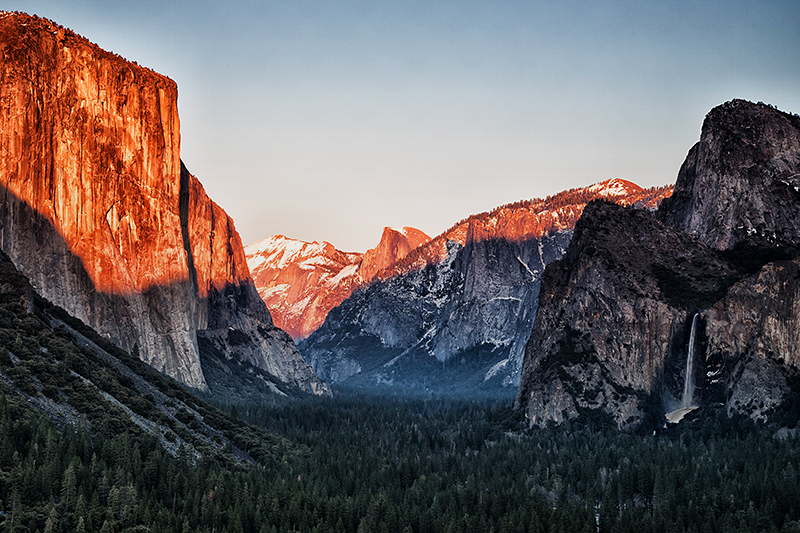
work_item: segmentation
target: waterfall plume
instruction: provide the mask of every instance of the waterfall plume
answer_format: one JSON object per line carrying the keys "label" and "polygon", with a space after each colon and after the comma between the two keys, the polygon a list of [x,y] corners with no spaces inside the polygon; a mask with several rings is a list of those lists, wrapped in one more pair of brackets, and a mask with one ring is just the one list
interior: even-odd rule
{"label": "waterfall plume", "polygon": [[695,313],[692,322],[690,336],[687,353],[687,358],[681,407],[686,408],[691,407],[693,403],[694,382],[693,377],[693,372],[695,349],[695,343],[696,329],[699,313]]}

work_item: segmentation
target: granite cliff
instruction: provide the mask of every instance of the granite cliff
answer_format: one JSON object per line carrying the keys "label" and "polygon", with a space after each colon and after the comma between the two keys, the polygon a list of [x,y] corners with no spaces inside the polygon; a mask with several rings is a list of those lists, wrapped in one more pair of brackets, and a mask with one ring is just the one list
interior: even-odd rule
{"label": "granite cliff", "polygon": [[[604,204],[591,204],[585,211],[565,258],[548,266],[543,279],[538,312],[525,353],[521,381],[515,405],[523,411],[532,425],[559,422],[593,410],[609,414],[620,427],[663,423],[663,415],[679,406],[687,374],[696,404],[724,403],[729,412],[738,411],[764,419],[788,397],[800,363],[795,341],[800,324],[797,269],[798,221],[796,214],[800,184],[800,119],[765,105],[735,100],[711,110],[704,122],[699,143],[691,149],[679,173],[672,198],[663,202],[656,216]],[[697,326],[694,363],[687,370],[689,343],[693,321]]]}
{"label": "granite cliff", "polygon": [[690,150],[680,171],[672,198],[661,209],[660,216],[666,223],[697,237],[706,244],[721,250],[734,249],[738,244],[761,245],[767,248],[796,245],[800,240],[800,173],[800,118],[777,110],[764,104],[754,104],[741,100],[734,100],[710,111],[703,124],[700,141]]}
{"label": "granite cliff", "polygon": [[[229,217],[209,199],[198,182],[181,166],[177,89],[174,81],[109,53],[68,30],[44,19],[16,13],[0,14],[0,194],[0,245],[39,293],[156,368],[192,387],[208,388],[201,364],[198,330],[213,338],[226,355],[240,357],[311,393],[325,389],[284,334],[275,328],[250,279],[239,238]],[[252,349],[233,350],[234,345],[249,345]]]}
{"label": "granite cliff", "polygon": [[465,392],[479,388],[496,392],[500,386],[516,384],[524,347],[534,319],[541,272],[547,263],[562,257],[585,203],[595,198],[611,198],[619,202],[653,207],[670,191],[664,188],[646,191],[630,182],[614,179],[586,188],[567,191],[549,198],[520,202],[467,218],[376,275],[372,283],[357,290],[329,313],[323,326],[297,345],[322,379],[367,387],[393,387],[412,390]]}
{"label": "granite cliff", "polygon": [[247,261],[259,294],[270,310],[277,326],[286,331],[296,340],[305,338],[322,325],[329,311],[338,305],[357,289],[369,283],[379,273],[394,264],[420,245],[431,239],[419,230],[408,227],[400,229],[385,227],[379,245],[363,253],[338,251],[331,243],[304,242],[279,235],[269,237],[245,248]]}
{"label": "granite cliff", "polygon": [[660,223],[653,214],[596,201],[588,205],[576,227],[574,237],[564,258],[547,266],[543,277],[538,311],[526,349],[517,401],[533,425],[576,417],[584,409],[601,409],[613,415],[621,427],[639,422],[643,407],[651,397],[663,398],[665,411],[678,404],[682,385],[679,368],[685,363],[690,324],[695,311],[708,307],[724,295],[726,290],[742,276],[739,270],[719,252],[704,245],[683,232]]}
{"label": "granite cliff", "polygon": [[430,241],[430,237],[423,232],[414,228],[406,227],[398,229],[386,227],[383,231],[379,245],[365,252],[358,267],[358,274],[367,284],[381,273],[408,255],[413,250]]}

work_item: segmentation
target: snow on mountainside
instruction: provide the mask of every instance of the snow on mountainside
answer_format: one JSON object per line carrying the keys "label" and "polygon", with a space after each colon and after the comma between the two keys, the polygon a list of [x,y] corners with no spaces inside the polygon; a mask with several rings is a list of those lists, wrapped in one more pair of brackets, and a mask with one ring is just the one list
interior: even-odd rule
{"label": "snow on mountainside", "polygon": [[275,235],[245,248],[248,265],[260,296],[270,309],[275,324],[296,339],[305,337],[323,321],[328,310],[349,295],[348,287],[361,283],[357,276],[357,268],[363,254],[341,252],[329,243],[306,242]]}
{"label": "snow on mountainside", "polygon": [[477,386],[496,390],[499,384],[513,385],[518,379],[524,348],[536,313],[540,276],[547,264],[562,257],[586,202],[600,198],[653,210],[671,191],[670,186],[645,190],[630,182],[615,179],[590,187],[565,191],[551,197],[514,203],[465,219],[376,275],[372,283],[357,291],[330,312],[322,327],[297,344],[302,354],[323,379],[366,387],[402,387],[422,391],[469,391]]}
{"label": "snow on mountainside", "polygon": [[357,288],[364,287],[374,280],[386,280],[444,261],[447,256],[447,241],[453,241],[463,246],[470,240],[497,238],[513,241],[534,238],[574,227],[585,203],[595,198],[607,198],[627,205],[638,204],[647,208],[655,208],[666,189],[646,190],[629,181],[613,178],[586,188],[569,190],[547,198],[524,201],[502,206],[492,211],[468,217],[433,239],[414,227],[385,228],[379,245],[365,253],[339,251],[330,243],[307,242],[276,235],[245,247],[248,266],[260,295],[270,310],[275,324],[297,340],[306,338],[324,323],[328,312],[350,296]]}
{"label": "snow on mountainside", "polygon": [[624,205],[630,205],[651,210],[655,209],[663,198],[671,195],[672,187],[660,187],[644,189],[632,182],[615,177],[588,187],[567,190],[552,196],[506,204],[491,211],[473,215],[459,222],[378,275],[379,279],[388,279],[444,261],[447,255],[447,241],[453,241],[463,246],[470,240],[503,239],[512,242],[541,237],[561,231],[573,229],[586,203],[594,199],[603,198]]}
{"label": "snow on mountainside", "polygon": [[399,229],[386,227],[378,245],[364,253],[338,251],[331,243],[304,242],[279,235],[272,236],[244,248],[248,264],[260,296],[270,309],[275,324],[296,339],[305,338],[323,323],[329,311],[343,301],[357,288],[371,281],[375,274],[390,266],[421,244],[431,239],[418,229],[407,227]]}
{"label": "snow on mountainside", "polygon": [[608,198],[622,196],[639,194],[644,190],[636,184],[629,181],[617,178],[613,178],[591,186],[586,190],[590,193],[596,193]]}

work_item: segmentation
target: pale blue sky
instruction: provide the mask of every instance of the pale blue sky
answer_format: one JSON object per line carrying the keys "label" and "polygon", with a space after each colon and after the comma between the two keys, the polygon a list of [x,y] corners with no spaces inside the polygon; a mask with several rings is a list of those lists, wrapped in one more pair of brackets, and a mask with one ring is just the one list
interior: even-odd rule
{"label": "pale blue sky", "polygon": [[173,1],[7,0],[2,8],[39,14],[74,30],[103,47],[168,76],[178,82],[182,132],[182,159],[211,195],[232,216],[246,244],[276,233],[305,240],[328,240],[341,249],[363,251],[377,243],[383,226],[414,226],[434,236],[464,217],[509,202],[540,196],[618,176],[646,186],[673,183],[685,154],[697,139],[705,112],[732,97],[768,102],[786,111],[800,112],[800,2],[796,1],[419,1]]}

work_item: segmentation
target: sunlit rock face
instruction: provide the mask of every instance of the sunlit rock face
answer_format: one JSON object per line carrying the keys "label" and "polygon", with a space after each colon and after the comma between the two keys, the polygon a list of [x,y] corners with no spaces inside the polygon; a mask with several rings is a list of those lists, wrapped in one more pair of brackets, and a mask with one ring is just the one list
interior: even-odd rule
{"label": "sunlit rock face", "polygon": [[550,265],[545,272],[538,313],[525,354],[522,377],[515,405],[524,412],[532,425],[576,417],[584,410],[597,410],[609,414],[621,428],[648,421],[663,423],[663,414],[677,408],[684,384],[690,325],[698,313],[698,337],[692,378],[699,403],[724,403],[728,409],[761,419],[786,398],[800,363],[797,346],[800,317],[798,263],[798,195],[800,168],[800,119],[765,105],[734,100],[711,111],[704,122],[700,143],[691,149],[679,173],[672,198],[663,202],[655,218],[602,204],[586,209],[564,260]]}
{"label": "sunlit rock face", "polygon": [[269,311],[257,292],[248,270],[244,249],[232,219],[207,196],[200,182],[184,168],[183,178],[188,194],[187,219],[189,244],[191,249],[191,269],[195,279],[199,298],[197,334],[212,342],[217,350],[227,358],[245,361],[270,373],[286,383],[313,394],[325,394],[329,392],[327,385],[318,378],[300,355],[293,341],[287,333],[273,326]]}
{"label": "sunlit rock face", "polygon": [[330,312],[323,326],[299,344],[302,354],[324,379],[363,386],[407,388],[422,391],[468,392],[478,387],[489,392],[517,383],[524,348],[535,316],[541,274],[546,264],[561,257],[572,235],[572,231],[587,201],[600,197],[642,207],[656,207],[670,189],[645,190],[632,183],[615,179],[589,187],[565,192],[550,198],[519,202],[467,218],[379,273],[370,285],[360,289]]}
{"label": "sunlit rock face", "polygon": [[358,288],[368,284],[373,278],[431,238],[421,231],[408,227],[398,229],[386,227],[379,244],[365,253],[344,252],[337,250],[331,243],[310,243],[288,238],[281,235],[272,236],[249,246],[245,249],[248,263],[259,294],[272,312],[276,325],[291,334],[294,339],[303,339],[317,329],[325,320],[329,311],[338,305]]}
{"label": "sunlit rock face", "polygon": [[68,30],[41,19],[7,13],[0,20],[0,117],[0,179],[3,187],[2,220],[2,247],[40,293],[129,350],[136,345],[143,360],[194,387],[206,386],[198,361],[193,312],[194,302],[178,209],[180,182],[180,142],[176,83],[102,50]]}
{"label": "sunlit rock face", "polygon": [[[207,388],[199,358],[197,330],[223,329],[225,321],[244,329],[242,322],[262,323],[266,331],[274,331],[268,314],[252,288],[241,244],[230,219],[205,194],[198,182],[181,170],[177,88],[172,80],[129,62],[48,21],[27,15],[6,13],[0,14],[0,190],[0,245],[41,294],[79,318],[126,349],[137,350],[142,359],[189,386]],[[303,361],[295,349],[293,366]],[[278,351],[293,352],[287,345]]]}
{"label": "sunlit rock face", "polygon": [[369,283],[377,275],[408,255],[414,249],[430,241],[430,237],[420,230],[408,227],[398,229],[385,227],[379,245],[367,251],[362,257],[358,272],[362,279]]}
{"label": "sunlit rock face", "polygon": [[321,325],[330,310],[351,294],[352,290],[364,281],[356,274],[362,254],[341,252],[329,243],[306,242],[275,235],[246,247],[247,259],[259,294],[270,310],[276,325],[297,339],[304,338]]}

